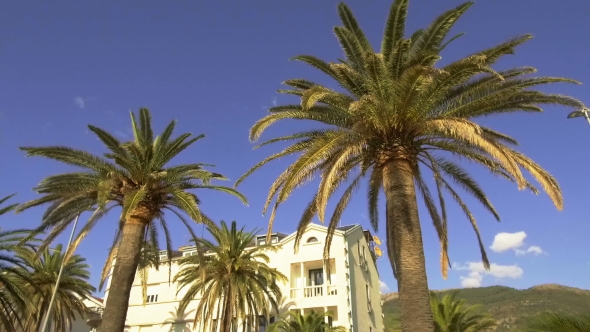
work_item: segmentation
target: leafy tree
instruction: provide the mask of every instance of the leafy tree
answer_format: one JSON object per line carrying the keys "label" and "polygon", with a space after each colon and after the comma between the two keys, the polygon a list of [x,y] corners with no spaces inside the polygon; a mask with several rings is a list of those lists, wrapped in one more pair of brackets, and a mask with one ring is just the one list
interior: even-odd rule
{"label": "leafy tree", "polygon": [[[39,331],[49,307],[49,303],[52,295],[60,268],[66,253],[62,251],[63,247],[60,243],[53,249],[46,248],[40,255],[36,250],[31,249],[19,252],[17,256],[22,262],[19,271],[33,282],[22,285],[22,289],[32,305],[32,309],[24,311],[21,316],[24,323],[24,331]],[[72,255],[65,263],[57,292],[49,318],[49,330],[56,332],[63,332],[70,331],[75,320],[85,316],[87,309],[83,301],[91,296],[96,289],[88,283],[90,276],[89,265],[85,263],[86,259],[78,255]]]}
{"label": "leafy tree", "polygon": [[330,313],[323,313],[312,311],[303,316],[300,312],[290,312],[287,316],[282,318],[277,322],[269,326],[268,332],[345,332],[349,330],[341,326],[335,327],[330,327],[326,321],[326,317],[331,317]]}
{"label": "leafy tree", "polygon": [[169,211],[179,218],[196,239],[190,223],[183,214],[200,223],[211,224],[210,220],[200,210],[198,197],[190,190],[197,189],[210,189],[231,194],[246,203],[246,198],[234,189],[210,184],[212,180],[225,180],[222,175],[205,170],[202,163],[167,166],[172,159],[204,136],[192,137],[188,132],[172,139],[175,121],[171,122],[159,136],[154,137],[149,110],[142,108],[139,112],[139,124],[132,112],[131,118],[134,141],[122,142],[104,130],[90,125],[88,127],[104,144],[109,151],[101,157],[84,151],[62,146],[32,147],[22,147],[28,156],[40,156],[81,168],[81,172],[71,172],[45,177],[35,189],[42,196],[19,207],[19,211],[43,204],[49,204],[42,221],[36,232],[52,229],[42,246],[41,250],[54,240],[71,222],[77,214],[90,209],[94,211],[74,240],[69,255],[93,228],[103,216],[115,207],[121,207],[121,216],[117,233],[102,274],[102,284],[115,261],[104,315],[109,320],[104,320],[101,327],[103,331],[123,331],[131,287],[139,264],[142,245],[147,242],[158,248],[158,231],[164,231],[167,253],[171,256],[171,236],[163,212]]}
{"label": "leafy tree", "polygon": [[538,317],[530,324],[530,328],[526,332],[590,332],[590,315],[587,314],[578,316],[578,317],[555,313],[545,313]]}
{"label": "leafy tree", "polygon": [[[468,2],[444,13],[425,29],[421,29],[406,37],[405,25],[409,0],[395,0],[390,9],[380,50],[374,50],[348,7],[340,3],[338,10],[343,25],[333,28],[345,57],[333,63],[308,55],[293,58],[316,68],[336,81],[339,89],[332,89],[304,79],[294,79],[283,82],[291,88],[279,92],[300,97],[300,104],[279,105],[270,109],[270,114],[256,122],[250,131],[250,139],[256,142],[268,127],[282,120],[294,119],[321,125],[315,129],[287,134],[261,143],[258,147],[280,142],[295,142],[282,150],[264,159],[247,172],[235,185],[264,165],[279,158],[292,155],[297,158],[277,178],[271,186],[263,211],[270,209],[269,234],[278,208],[298,188],[316,177],[320,178],[318,189],[302,216],[298,228],[296,248],[306,227],[315,215],[324,223],[327,203],[337,191],[340,195],[330,220],[324,255],[327,259],[333,233],[352,195],[365,178],[368,183],[367,199],[371,224],[377,232],[379,225],[378,203],[382,191],[385,195],[387,251],[400,294],[402,330],[407,331],[434,331],[416,196],[423,198],[439,238],[442,274],[446,278],[449,265],[446,202],[448,198],[456,202],[465,214],[477,236],[484,266],[490,267],[475,219],[454,184],[476,199],[498,220],[499,216],[479,185],[457,161],[466,160],[480,165],[498,177],[516,183],[518,188],[539,192],[525,178],[522,171],[528,171],[541,185],[559,210],[563,207],[562,194],[556,180],[540,166],[514,148],[517,143],[513,138],[474,122],[484,116],[525,112],[541,112],[540,104],[554,104],[577,108],[584,105],[574,98],[533,90],[537,86],[559,82],[575,82],[564,78],[527,76],[535,72],[534,68],[522,67],[496,72],[492,67],[503,56],[514,53],[516,47],[530,39],[530,34],[518,37],[442,66],[437,66],[441,51],[458,35],[447,40],[447,34],[457,20],[473,3]],[[426,181],[431,173],[434,179],[434,196]]]}
{"label": "leafy tree", "polygon": [[195,312],[195,323],[200,322],[202,329],[208,331],[214,319],[220,322],[220,332],[233,332],[239,323],[246,324],[258,329],[258,316],[267,316],[272,310],[279,312],[278,303],[282,296],[279,284],[287,280],[283,274],[267,265],[270,259],[266,253],[270,251],[277,251],[276,247],[269,244],[263,245],[255,245],[256,233],[244,231],[244,227],[239,230],[234,220],[229,227],[223,220],[220,227],[213,225],[207,227],[214,240],[197,239],[196,244],[202,252],[206,252],[204,259],[196,255],[183,257],[180,262],[182,267],[174,279],[181,289],[186,287],[186,293],[181,302],[181,309],[187,308],[197,296],[201,298]]}
{"label": "leafy tree", "polygon": [[455,294],[450,295],[446,295],[441,299],[433,293],[431,293],[431,308],[433,313],[435,328],[435,332],[474,332],[487,331],[496,326],[496,321],[488,315],[477,312],[478,305],[467,306],[464,299],[456,300]]}

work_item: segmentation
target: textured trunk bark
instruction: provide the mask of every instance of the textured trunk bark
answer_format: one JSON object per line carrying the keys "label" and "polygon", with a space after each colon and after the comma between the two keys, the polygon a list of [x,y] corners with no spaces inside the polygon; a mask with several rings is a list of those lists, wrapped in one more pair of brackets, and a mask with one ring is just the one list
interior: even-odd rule
{"label": "textured trunk bark", "polygon": [[401,308],[400,316],[402,332],[434,332],[433,318],[430,305],[430,298],[425,266],[425,259],[415,190],[413,165],[407,159],[394,159],[389,161],[384,165],[383,176],[383,182],[386,199],[386,205],[388,241],[393,241],[393,246],[387,246],[396,250],[393,256],[395,261],[390,263],[397,272],[398,289]]}
{"label": "textured trunk bark", "polygon": [[141,248],[149,215],[146,211],[136,211],[132,216],[125,221],[115,263],[105,308],[102,316],[103,318],[99,331],[102,332],[123,332],[128,308],[130,292],[136,273],[139,261]]}
{"label": "textured trunk bark", "polygon": [[230,304],[231,300],[230,291],[226,292],[225,297],[223,301],[223,309],[222,307],[223,312],[222,317],[221,328],[220,332],[229,332],[233,331],[231,329],[233,313],[231,303]]}

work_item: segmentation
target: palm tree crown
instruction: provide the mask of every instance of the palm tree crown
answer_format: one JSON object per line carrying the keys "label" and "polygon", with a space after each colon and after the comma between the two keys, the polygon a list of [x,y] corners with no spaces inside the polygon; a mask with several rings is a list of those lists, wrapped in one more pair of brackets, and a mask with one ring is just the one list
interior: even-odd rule
{"label": "palm tree crown", "polygon": [[[318,190],[305,210],[299,223],[296,246],[305,228],[316,214],[324,223],[327,204],[340,187],[344,187],[330,219],[324,254],[327,258],[333,233],[352,195],[363,179],[368,180],[367,197],[370,221],[376,231],[379,225],[378,201],[381,192],[385,193],[387,249],[394,274],[398,280],[402,310],[402,322],[421,322],[426,325],[405,326],[407,330],[432,329],[425,269],[413,269],[416,264],[424,266],[424,258],[416,198],[418,193],[425,203],[440,240],[442,275],[446,278],[449,265],[446,204],[445,196],[455,201],[466,215],[478,238],[483,264],[490,267],[475,219],[453,183],[475,198],[498,220],[499,215],[479,185],[457,161],[461,159],[481,165],[498,177],[517,183],[518,188],[539,192],[523,175],[523,170],[529,172],[541,185],[559,210],[563,207],[562,195],[556,180],[531,159],[514,149],[517,142],[512,137],[473,122],[484,116],[520,112],[541,112],[540,104],[555,104],[578,108],[584,105],[574,98],[533,90],[537,86],[560,82],[577,83],[570,79],[551,77],[530,77],[535,68],[521,67],[496,72],[492,67],[503,56],[514,53],[515,48],[530,39],[530,34],[518,37],[442,66],[437,66],[441,51],[458,36],[445,40],[451,28],[472,3],[468,2],[442,14],[429,26],[406,37],[405,24],[409,0],[394,0],[386,24],[380,51],[374,50],[348,7],[340,3],[338,10],[343,25],[333,29],[346,57],[335,62],[327,62],[309,55],[300,55],[293,58],[315,67],[335,81],[340,89],[332,89],[304,79],[294,79],[283,82],[291,88],[279,92],[300,97],[300,103],[273,107],[268,115],[257,122],[250,130],[250,139],[256,141],[269,126],[286,119],[305,120],[320,124],[322,128],[290,134],[268,140],[257,147],[279,142],[295,142],[285,149],[266,158],[249,170],[236,184],[267,163],[285,156],[294,155],[298,158],[280,174],[271,186],[263,211],[271,207],[269,234],[278,208],[295,190],[319,175],[320,179]],[[425,172],[433,175],[437,202],[425,180]],[[404,276],[405,271],[416,274]]]}
{"label": "palm tree crown", "polygon": [[[265,252],[277,250],[273,245],[255,245],[255,234],[237,228],[235,220],[229,227],[223,220],[220,227],[208,227],[208,231],[214,237],[214,242],[204,239],[198,239],[196,244],[205,255],[204,259],[197,256],[187,256],[181,259],[181,269],[173,280],[179,283],[180,288],[186,288],[186,293],[181,303],[183,311],[198,295],[201,299],[195,313],[195,323],[199,322],[206,331],[214,319],[220,321],[222,332],[229,332],[231,327],[237,328],[237,324],[247,324],[258,329],[258,315],[267,316],[273,310],[278,313],[278,302],[282,297],[279,284],[286,281],[286,276],[275,269],[268,267],[269,258]],[[234,317],[242,321],[236,321]]]}
{"label": "palm tree crown", "polygon": [[433,293],[431,293],[431,306],[434,318],[435,328],[435,332],[475,332],[486,331],[496,326],[496,321],[488,315],[477,313],[478,305],[467,306],[464,299],[456,300],[456,294],[446,295],[441,299]]}
{"label": "palm tree crown", "polygon": [[[61,243],[53,249],[46,248],[41,254],[34,250],[29,250],[21,252],[17,255],[23,263],[20,271],[31,279],[36,287],[29,284],[23,286],[26,296],[30,300],[33,309],[24,313],[25,331],[38,331],[47,312],[52,293],[55,287],[58,273],[65,256]],[[59,286],[49,318],[49,324],[51,331],[60,332],[70,331],[75,320],[85,317],[87,308],[82,300],[90,297],[96,289],[88,283],[90,276],[89,265],[85,263],[86,259],[78,255],[72,255],[65,264],[63,270]]]}
{"label": "palm tree crown", "polygon": [[147,242],[158,249],[158,233],[160,228],[164,234],[169,259],[172,251],[171,236],[164,215],[164,211],[171,211],[186,226],[191,234],[196,237],[184,214],[199,223],[211,224],[210,220],[200,211],[198,197],[191,191],[195,189],[210,189],[231,194],[246,203],[246,198],[234,189],[210,184],[212,180],[225,180],[224,176],[202,169],[207,164],[197,163],[174,166],[167,166],[173,158],[205,135],[193,137],[188,132],[172,139],[175,121],[171,122],[158,137],[153,134],[150,112],[143,107],[139,112],[139,123],[131,112],[131,118],[134,140],[130,142],[122,142],[102,129],[89,125],[89,130],[96,134],[109,151],[101,157],[83,151],[61,146],[35,147],[22,147],[28,156],[40,156],[81,168],[81,172],[72,172],[50,176],[44,179],[35,189],[42,197],[26,203],[20,207],[20,211],[39,205],[49,204],[42,221],[36,232],[52,229],[40,249],[42,250],[58,236],[72,221],[76,215],[91,208],[95,212],[86,222],[72,244],[68,256],[107,212],[116,207],[121,207],[119,229],[102,273],[101,286],[107,276],[116,254],[117,258],[113,271],[105,314],[112,318],[102,323],[104,330],[123,330],[124,323],[131,286],[130,279],[134,278],[139,263],[142,246]]}
{"label": "palm tree crown", "polygon": [[[10,230],[5,231],[0,228],[0,326],[0,330],[10,332],[15,331],[22,326],[22,321],[19,316],[30,303],[23,292],[22,286],[28,284],[32,284],[32,281],[17,268],[23,263],[17,255],[22,252],[28,250],[28,245],[23,246],[19,244],[30,235],[28,231],[20,229]],[[13,211],[19,204],[10,204],[5,206],[0,207],[0,215]],[[15,195],[13,194],[0,199],[0,205],[5,203]]]}

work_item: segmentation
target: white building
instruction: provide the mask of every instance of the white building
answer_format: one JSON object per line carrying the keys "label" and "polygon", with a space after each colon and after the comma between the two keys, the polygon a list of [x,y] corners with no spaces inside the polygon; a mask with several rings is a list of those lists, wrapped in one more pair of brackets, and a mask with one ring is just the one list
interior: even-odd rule
{"label": "white building", "polygon": [[[277,269],[288,277],[288,282],[281,285],[283,294],[286,298],[282,305],[285,310],[305,312],[311,311],[330,312],[334,318],[329,319],[334,326],[343,326],[355,332],[384,332],[384,327],[381,304],[380,280],[376,266],[375,244],[369,231],[363,231],[360,225],[341,227],[335,232],[330,251],[330,279],[326,275],[326,271],[323,267],[322,257],[327,228],[316,224],[310,224],[303,236],[298,253],[294,253],[295,233],[289,235],[277,233],[271,237],[271,243],[281,247],[277,252],[269,252],[270,261],[269,266]],[[168,265],[162,265],[159,270],[152,269],[148,270],[148,281],[147,304],[143,305],[140,281],[137,277],[131,291],[126,323],[126,332],[146,332],[163,331],[178,332],[203,331],[200,327],[192,324],[199,298],[182,315],[176,312],[184,292],[175,284],[170,282]],[[172,278],[179,271],[178,257],[196,253],[195,247],[181,247],[174,255],[172,267]],[[263,235],[256,238],[257,245],[265,242],[267,236]],[[267,330],[263,320],[259,332]],[[108,300],[109,280],[104,297]],[[276,319],[272,316],[269,323]]]}

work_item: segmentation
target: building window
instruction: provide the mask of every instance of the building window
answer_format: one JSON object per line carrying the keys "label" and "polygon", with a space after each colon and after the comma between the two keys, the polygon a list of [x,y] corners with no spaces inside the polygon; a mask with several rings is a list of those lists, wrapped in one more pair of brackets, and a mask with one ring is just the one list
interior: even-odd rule
{"label": "building window", "polygon": [[324,281],[323,274],[323,269],[312,269],[314,270],[309,270],[309,282],[310,282],[309,286],[316,286],[323,285]]}
{"label": "building window", "polygon": [[271,244],[279,243],[278,242],[278,238],[274,237],[272,238],[271,239]]}
{"label": "building window", "polygon": [[319,240],[315,237],[311,237],[307,239],[307,243],[317,243],[318,241]]}
{"label": "building window", "polygon": [[266,332],[267,328],[267,324],[266,317],[264,316],[260,316],[258,317],[259,323],[258,321],[259,328],[258,332]]}
{"label": "building window", "polygon": [[258,245],[263,246],[261,245],[266,245],[266,240],[264,239],[261,240],[260,239]]}
{"label": "building window", "polygon": [[146,302],[149,303],[154,303],[158,301],[159,288],[159,284],[154,284],[156,285],[148,285]]}

